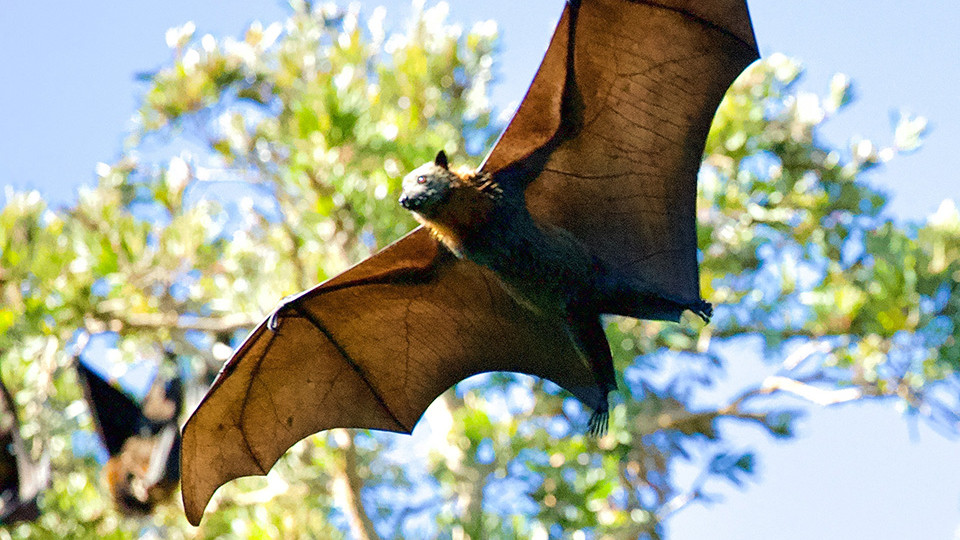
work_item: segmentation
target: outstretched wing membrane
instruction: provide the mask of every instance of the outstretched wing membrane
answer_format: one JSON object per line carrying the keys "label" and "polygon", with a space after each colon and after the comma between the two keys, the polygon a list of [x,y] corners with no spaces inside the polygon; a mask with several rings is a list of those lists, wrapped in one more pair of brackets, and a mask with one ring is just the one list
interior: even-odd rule
{"label": "outstretched wing membrane", "polygon": [[[579,0],[568,3],[541,66],[524,101],[481,168],[507,190],[523,190],[529,210],[540,221],[566,229],[600,259],[612,278],[611,290],[625,292],[600,311],[671,318],[700,302],[694,219],[697,171],[712,116],[729,83],[758,56],[744,0],[678,1]],[[587,361],[577,351],[562,321],[551,321],[519,305],[488,269],[452,257],[422,227],[338,276],[286,302],[252,332],[224,368],[185,427],[183,437],[183,497],[188,519],[196,525],[216,488],[236,477],[266,473],[287,449],[305,436],[338,426],[409,432],[438,394],[469,375],[490,371],[513,371],[544,377],[567,389],[588,406],[598,406],[606,399]],[[642,303],[658,297],[666,302],[651,309]]]}
{"label": "outstretched wing membrane", "polygon": [[[700,300],[695,221],[696,181],[706,137],[718,104],[729,85],[758,55],[745,0],[681,1],[585,0],[568,4],[526,98],[482,167],[509,188],[524,189],[529,210],[537,219],[569,231],[607,264],[623,292],[638,293],[636,302],[646,302],[653,295],[682,306],[697,305]],[[644,314],[644,307],[617,302],[605,311],[628,315]]]}
{"label": "outstretched wing membrane", "polygon": [[218,486],[240,476],[265,474],[291,445],[311,434],[334,427],[365,428],[409,433],[432,401],[450,386],[471,375],[493,371],[514,371],[538,376],[554,381],[591,406],[603,399],[591,369],[578,355],[563,327],[520,307],[487,269],[445,253],[425,229],[419,229],[344,273],[284,303],[276,313],[258,326],[229,360],[183,431],[183,494],[188,520],[197,524],[208,501]]}

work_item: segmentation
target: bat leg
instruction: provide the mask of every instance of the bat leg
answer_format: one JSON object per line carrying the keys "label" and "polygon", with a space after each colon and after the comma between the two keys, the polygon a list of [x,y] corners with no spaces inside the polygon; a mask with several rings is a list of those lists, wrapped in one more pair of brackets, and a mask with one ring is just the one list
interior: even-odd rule
{"label": "bat leg", "polygon": [[594,310],[584,309],[579,309],[574,305],[568,318],[569,330],[572,339],[589,362],[600,389],[602,398],[596,403],[587,405],[594,407],[594,412],[589,421],[588,432],[591,436],[600,437],[606,433],[609,419],[608,393],[616,389],[617,385],[613,361],[609,345],[598,314]]}

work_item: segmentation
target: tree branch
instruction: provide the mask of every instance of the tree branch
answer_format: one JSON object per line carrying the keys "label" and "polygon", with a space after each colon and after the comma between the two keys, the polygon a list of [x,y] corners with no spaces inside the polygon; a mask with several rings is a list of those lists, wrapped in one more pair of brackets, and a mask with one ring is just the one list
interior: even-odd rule
{"label": "tree branch", "polygon": [[183,330],[194,330],[206,332],[228,332],[251,327],[255,325],[260,321],[244,313],[234,313],[213,317],[207,317],[188,315],[182,315],[175,312],[155,313],[127,313],[104,311],[97,310],[85,320],[85,325],[89,331],[95,333],[106,329],[119,330],[124,328],[135,329],[150,329],[173,328]]}
{"label": "tree branch", "polygon": [[357,457],[352,432],[345,429],[334,429],[333,436],[341,451],[342,461],[333,469],[332,490],[335,498],[342,503],[353,537],[357,540],[379,540],[379,536],[362,503],[361,492],[363,482],[357,474]]}
{"label": "tree branch", "polygon": [[834,390],[829,390],[816,387],[788,377],[774,375],[766,378],[756,395],[768,395],[778,391],[788,392],[806,400],[821,406],[825,406],[854,401],[866,396],[860,388],[849,388]]}

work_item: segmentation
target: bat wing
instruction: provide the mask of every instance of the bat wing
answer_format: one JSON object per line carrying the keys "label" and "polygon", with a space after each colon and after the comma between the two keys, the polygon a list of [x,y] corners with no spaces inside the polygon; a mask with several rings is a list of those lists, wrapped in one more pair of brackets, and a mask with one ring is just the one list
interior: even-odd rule
{"label": "bat wing", "polygon": [[[182,379],[178,376],[165,381],[158,374],[144,399],[142,411],[153,439],[153,447],[149,459],[149,463],[144,476],[144,483],[149,489],[154,486],[165,485],[172,491],[180,479],[180,461],[181,439],[178,422],[183,404],[183,390]],[[156,499],[161,500],[167,498],[163,496]]]}
{"label": "bat wing", "polygon": [[125,441],[132,436],[139,434],[139,429],[146,421],[139,405],[123,392],[113,386],[99,374],[88,366],[78,357],[75,362],[81,384],[102,441],[110,456],[115,456],[121,453]]}
{"label": "bat wing", "polygon": [[[594,252],[612,277],[611,291],[632,294],[612,295],[602,312],[676,318],[682,308],[701,305],[696,257],[695,215],[696,175],[711,118],[730,81],[758,55],[744,0],[710,2],[585,0],[569,2],[538,73],[519,110],[483,166],[504,189],[523,190],[531,213],[541,221],[566,229]],[[183,430],[182,491],[187,518],[196,525],[217,487],[237,477],[265,474],[291,445],[311,434],[338,426],[410,432],[429,404],[448,387],[476,372],[513,371],[544,377],[566,388],[588,406],[599,406],[605,397],[589,364],[577,351],[561,321],[547,320],[520,306],[487,269],[452,257],[423,229],[418,229],[357,266],[283,304],[250,334],[219,375]],[[657,308],[628,298],[663,298]]]}
{"label": "bat wing", "polygon": [[221,485],[236,477],[265,474],[289,447],[310,434],[335,427],[366,428],[409,433],[432,400],[455,383],[474,374],[492,371],[516,371],[555,381],[591,407],[604,399],[589,365],[579,357],[560,322],[546,321],[519,305],[501,286],[495,276],[478,265],[454,258],[421,227],[346,272],[282,304],[277,311],[254,330],[223,369],[183,430],[182,488],[185,510],[191,523],[197,524],[212,494]]}
{"label": "bat wing", "polygon": [[0,381],[0,525],[9,525],[17,522],[35,520],[40,514],[37,498],[49,483],[49,456],[45,453],[39,462],[35,462],[30,459],[20,432],[20,427],[12,396]]}
{"label": "bat wing", "polygon": [[75,363],[79,378],[101,439],[111,458],[104,467],[104,474],[117,507],[123,512],[132,515],[148,515],[157,504],[167,499],[176,487],[180,472],[180,449],[181,443],[177,421],[182,402],[182,387],[179,377],[164,382],[158,371],[142,403],[138,403],[77,357]]}
{"label": "bat wing", "polygon": [[695,220],[696,180],[706,137],[719,101],[734,78],[758,56],[745,0],[661,0],[655,1],[583,0],[569,2],[527,95],[481,169],[494,175],[504,189],[524,189],[528,208],[536,219],[568,230],[606,264],[611,295],[600,311],[638,317],[676,320],[683,308],[707,309],[700,298]]}

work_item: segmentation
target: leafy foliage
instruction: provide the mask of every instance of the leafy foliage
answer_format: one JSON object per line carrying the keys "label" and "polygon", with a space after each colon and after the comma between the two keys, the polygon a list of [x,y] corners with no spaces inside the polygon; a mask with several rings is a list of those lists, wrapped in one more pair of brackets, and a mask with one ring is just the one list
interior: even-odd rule
{"label": "leafy foliage", "polygon": [[[741,485],[759,459],[724,436],[724,422],[749,422],[777,437],[790,437],[794,413],[765,398],[787,392],[823,405],[868,397],[891,397],[949,429],[956,429],[960,261],[960,215],[949,201],[924,224],[897,224],[883,213],[886,197],[863,180],[870,170],[919,144],[923,119],[903,118],[890,148],[859,140],[843,151],[818,141],[817,127],[852,101],[849,81],[837,75],[825,98],[797,91],[800,65],[779,54],[751,67],[731,88],[714,121],[701,173],[700,240],[704,296],[721,305],[710,326],[691,319],[679,325],[613,319],[608,329],[622,388],[611,414],[611,434],[597,442],[581,435],[588,412],[552,383],[500,373],[471,379],[437,400],[414,438],[336,431],[297,444],[267,478],[243,479],[219,491],[198,532],[201,537],[345,537],[487,536],[524,539],[590,529],[599,537],[662,536],[664,518],[692,501],[707,498],[707,486],[719,481]],[[192,366],[195,398],[242,335],[283,297],[331,276],[409,230],[413,220],[393,201],[401,176],[442,148],[457,162],[477,162],[496,134],[486,99],[496,38],[486,24],[466,33],[446,23],[444,5],[421,12],[403,33],[386,36],[383,10],[376,10],[363,26],[357,10],[295,3],[289,20],[264,27],[255,22],[240,40],[195,37],[191,24],[167,33],[173,61],[149,77],[135,131],[121,160],[98,166],[99,182],[66,211],[50,211],[37,194],[8,194],[0,219],[0,377],[15,394],[30,452],[50,455],[54,472],[39,521],[0,530],[0,537],[135,537],[154,527],[171,539],[195,535],[175,501],[160,508],[148,523],[124,519],[112,509],[98,480],[99,464],[78,450],[76,433],[92,430],[69,360],[86,336],[117,336],[117,361],[162,357],[168,349]],[[698,394],[723,371],[722,342],[746,335],[760,337],[763,355],[782,366],[780,372],[722,404],[704,405]],[[703,470],[691,484],[676,479],[678,463]]]}

